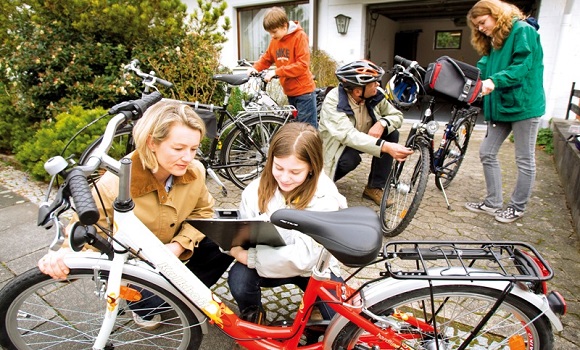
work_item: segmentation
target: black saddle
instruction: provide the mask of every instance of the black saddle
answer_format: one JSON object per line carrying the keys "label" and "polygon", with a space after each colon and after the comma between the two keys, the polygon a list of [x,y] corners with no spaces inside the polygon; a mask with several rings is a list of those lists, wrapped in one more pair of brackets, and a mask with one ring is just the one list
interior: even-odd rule
{"label": "black saddle", "polygon": [[213,79],[219,81],[225,82],[231,85],[235,85],[236,86],[241,85],[247,82],[248,82],[249,78],[246,74],[218,74],[213,76]]}
{"label": "black saddle", "polygon": [[382,234],[380,220],[375,211],[367,207],[359,206],[331,212],[325,212],[288,209],[280,209],[273,213],[270,219],[273,224],[283,228],[297,230],[309,236],[322,245],[338,260],[345,265],[353,267],[364,266],[376,259],[382,247]]}

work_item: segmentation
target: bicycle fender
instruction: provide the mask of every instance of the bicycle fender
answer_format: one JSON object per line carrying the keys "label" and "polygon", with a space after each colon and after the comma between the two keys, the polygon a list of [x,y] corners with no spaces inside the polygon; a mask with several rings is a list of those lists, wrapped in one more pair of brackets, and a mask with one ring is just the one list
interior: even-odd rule
{"label": "bicycle fender", "polygon": [[[177,296],[195,315],[200,323],[200,326],[204,335],[208,333],[208,317],[203,313],[174,287],[165,280],[162,276],[157,273],[148,265],[142,262],[132,260],[124,264],[123,269],[123,275],[128,275],[149,281],[159,286]],[[71,252],[64,256],[64,261],[67,266],[72,269],[78,268],[83,269],[97,269],[106,271],[110,271],[112,263],[106,256],[94,251],[85,251],[81,252]]]}
{"label": "bicycle fender", "polygon": [[[429,288],[429,283],[425,280],[419,280],[409,279],[405,280],[399,279],[387,278],[376,283],[368,288],[364,289],[364,307],[369,308],[378,303],[393,296],[410,292],[418,289]],[[544,313],[553,325],[555,331],[559,332],[563,330],[562,324],[558,316],[550,309],[547,299],[545,295],[538,295],[523,289],[517,285],[512,290],[510,294],[532,305],[542,313]],[[447,280],[432,280],[432,286],[453,285],[458,285],[473,286],[475,290],[483,287],[503,291],[509,283],[505,281],[477,281]],[[338,334],[350,321],[346,318],[337,314],[331,321],[325,333],[323,349],[327,350],[331,350],[332,343]],[[360,297],[354,299],[353,304],[360,305]],[[466,272],[461,269],[462,274]]]}

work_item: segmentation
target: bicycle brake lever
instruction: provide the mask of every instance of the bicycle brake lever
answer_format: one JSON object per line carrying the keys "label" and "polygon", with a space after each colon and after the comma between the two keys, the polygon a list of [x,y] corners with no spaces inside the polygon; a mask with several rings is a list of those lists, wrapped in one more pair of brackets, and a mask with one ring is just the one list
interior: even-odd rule
{"label": "bicycle brake lever", "polygon": [[52,222],[51,226],[54,225],[56,226],[56,233],[55,237],[51,243],[49,247],[49,249],[53,251],[57,251],[61,248],[63,243],[64,243],[65,238],[64,231],[64,225],[60,221],[57,216],[52,217]]}

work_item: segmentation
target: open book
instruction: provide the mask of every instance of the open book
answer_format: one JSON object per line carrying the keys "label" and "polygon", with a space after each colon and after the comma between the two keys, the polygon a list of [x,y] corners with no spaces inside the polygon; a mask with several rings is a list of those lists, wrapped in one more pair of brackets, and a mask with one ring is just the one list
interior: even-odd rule
{"label": "open book", "polygon": [[245,248],[254,247],[258,245],[283,246],[285,243],[274,225],[270,222],[259,219],[239,219],[239,214],[237,210],[232,210],[216,209],[216,218],[210,219],[187,219],[186,222],[190,224],[219,245],[224,251],[228,251],[234,246],[241,246]]}

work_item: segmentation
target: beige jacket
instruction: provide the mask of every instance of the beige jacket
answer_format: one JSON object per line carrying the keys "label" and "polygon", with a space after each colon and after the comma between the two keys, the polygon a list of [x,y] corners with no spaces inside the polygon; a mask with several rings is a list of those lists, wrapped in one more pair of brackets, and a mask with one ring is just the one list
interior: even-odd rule
{"label": "beige jacket", "polygon": [[[194,249],[205,236],[199,231],[183,221],[189,218],[212,218],[214,213],[213,207],[215,201],[209,192],[205,184],[205,170],[199,161],[193,161],[184,176],[174,177],[173,186],[167,193],[164,185],[157,181],[149,170],[143,169],[138,152],[134,152],[131,156],[132,161],[131,176],[131,195],[135,204],[134,213],[163,243],[177,242],[186,250],[179,258],[185,261],[192,256]],[[106,172],[96,184],[104,204],[104,210],[94,188],[93,195],[100,212],[99,226],[108,227],[104,212],[112,219],[114,214],[112,204],[117,196],[119,179],[116,175]]]}

